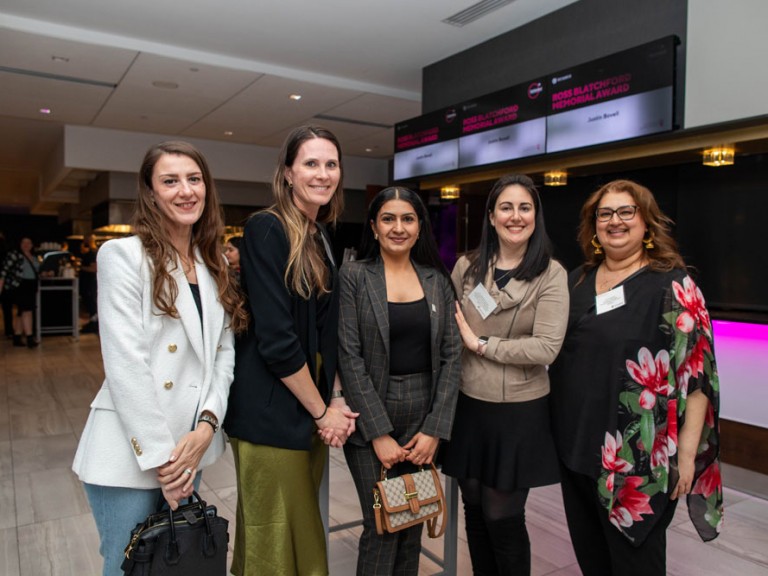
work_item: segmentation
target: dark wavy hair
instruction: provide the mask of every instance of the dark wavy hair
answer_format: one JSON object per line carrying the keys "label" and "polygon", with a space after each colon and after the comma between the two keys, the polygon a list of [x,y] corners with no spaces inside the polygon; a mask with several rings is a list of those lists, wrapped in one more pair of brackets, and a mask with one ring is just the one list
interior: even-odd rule
{"label": "dark wavy hair", "polygon": [[230,326],[235,333],[241,333],[247,326],[248,316],[243,300],[236,287],[231,281],[226,262],[221,253],[220,244],[223,231],[223,219],[217,190],[204,156],[191,144],[181,141],[168,141],[152,146],[146,153],[140,168],[138,197],[132,223],[134,232],[139,238],[152,263],[153,286],[152,290],[154,305],[164,313],[174,318],[179,318],[175,303],[179,287],[167,268],[175,264],[177,252],[171,241],[167,217],[153,200],[152,178],[155,165],[163,155],[183,155],[194,161],[200,169],[206,191],[204,209],[199,219],[192,227],[191,247],[199,249],[204,263],[216,282],[220,302],[231,318]]}
{"label": "dark wavy hair", "polygon": [[385,203],[391,200],[402,200],[411,205],[417,216],[420,226],[420,232],[410,254],[410,259],[421,265],[433,268],[450,279],[450,275],[440,257],[439,252],[432,230],[430,219],[424,202],[416,192],[404,187],[389,187],[380,191],[371,202],[368,209],[367,224],[364,228],[358,255],[359,259],[374,259],[380,256],[380,246],[376,239],[371,225],[375,223],[381,209]]}
{"label": "dark wavy hair", "polygon": [[235,235],[230,237],[227,241],[229,243],[235,248],[239,250],[243,237],[240,235]]}
{"label": "dark wavy hair", "polygon": [[596,233],[596,210],[602,198],[610,192],[624,192],[632,197],[653,238],[654,248],[646,251],[650,269],[658,271],[669,271],[673,269],[685,269],[686,265],[671,234],[671,228],[673,221],[662,212],[653,195],[649,189],[631,180],[614,180],[602,186],[587,199],[581,210],[578,240],[585,258],[584,273],[598,266],[605,259],[605,254],[594,254],[595,248],[591,242]]}
{"label": "dark wavy hair", "polygon": [[535,216],[535,228],[529,240],[525,255],[521,263],[511,276],[517,280],[530,281],[546,270],[552,257],[552,245],[545,226],[543,208],[538,191],[532,180],[528,176],[520,174],[509,174],[503,176],[494,183],[487,199],[480,244],[477,248],[468,255],[470,265],[464,275],[475,283],[483,283],[491,265],[498,257],[500,248],[498,235],[488,216],[494,212],[499,197],[506,188],[513,185],[522,186],[530,195],[533,201]]}
{"label": "dark wavy hair", "polygon": [[293,202],[293,191],[286,178],[286,171],[293,166],[300,148],[306,141],[317,138],[327,140],[335,146],[338,155],[340,176],[337,188],[328,204],[320,207],[317,217],[317,222],[335,224],[344,207],[343,181],[344,171],[341,145],[335,135],[330,131],[322,127],[309,125],[296,128],[287,137],[279,154],[272,186],[275,204],[265,210],[278,218],[282,224],[289,241],[289,256],[284,277],[285,285],[305,299],[309,299],[312,292],[327,293],[330,273],[325,263],[325,253],[311,237],[309,220]]}

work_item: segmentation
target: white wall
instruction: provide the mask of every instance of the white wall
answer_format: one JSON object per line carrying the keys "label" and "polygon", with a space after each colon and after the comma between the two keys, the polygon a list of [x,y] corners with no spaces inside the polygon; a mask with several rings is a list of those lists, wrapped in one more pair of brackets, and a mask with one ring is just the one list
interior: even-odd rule
{"label": "white wall", "polygon": [[[166,135],[122,131],[80,126],[65,126],[64,141],[64,165],[68,168],[122,172],[136,172],[147,149],[158,142],[180,138]],[[198,147],[205,156],[215,179],[249,182],[271,182],[278,153],[278,149],[259,146],[188,138],[182,138]],[[344,180],[345,188],[364,190],[367,185],[386,185],[388,181],[388,168],[386,160],[344,156],[345,169]]]}
{"label": "white wall", "polygon": [[685,128],[717,123],[768,114],[768,76],[765,72],[768,58],[768,35],[765,28],[768,23],[768,0],[688,0],[688,17],[685,102]]}

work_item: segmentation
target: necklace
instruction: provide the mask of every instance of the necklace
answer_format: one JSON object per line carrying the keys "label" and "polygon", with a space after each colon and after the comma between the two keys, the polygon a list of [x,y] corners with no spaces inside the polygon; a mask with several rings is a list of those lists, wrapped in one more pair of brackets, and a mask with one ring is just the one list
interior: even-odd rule
{"label": "necklace", "polygon": [[[645,265],[645,259],[641,257],[621,268],[611,269],[605,261],[599,267],[596,274],[597,292],[600,293],[607,291],[607,289],[612,288],[623,281]],[[602,280],[599,278],[602,274]]]}
{"label": "necklace", "polygon": [[187,275],[194,271],[195,267],[195,263],[194,258],[190,259],[180,254],[179,253],[179,257],[182,263],[182,268],[186,276]]}

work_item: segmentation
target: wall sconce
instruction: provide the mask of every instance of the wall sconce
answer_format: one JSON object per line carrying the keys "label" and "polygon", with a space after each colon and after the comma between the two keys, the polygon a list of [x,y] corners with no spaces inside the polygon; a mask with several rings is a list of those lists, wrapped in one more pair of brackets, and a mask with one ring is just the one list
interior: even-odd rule
{"label": "wall sconce", "polygon": [[720,145],[722,146],[704,150],[703,155],[703,165],[716,167],[729,165],[733,165],[735,154],[733,145]]}
{"label": "wall sconce", "polygon": [[563,186],[567,185],[567,172],[563,170],[555,170],[544,173],[544,186]]}
{"label": "wall sconce", "polygon": [[460,196],[460,188],[457,186],[445,186],[440,189],[440,196],[441,200],[457,200]]}

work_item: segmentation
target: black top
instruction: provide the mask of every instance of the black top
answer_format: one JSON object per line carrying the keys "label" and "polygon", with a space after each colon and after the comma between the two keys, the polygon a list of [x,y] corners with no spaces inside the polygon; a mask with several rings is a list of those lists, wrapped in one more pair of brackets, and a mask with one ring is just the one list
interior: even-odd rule
{"label": "black top", "polygon": [[200,317],[201,325],[203,320],[202,311],[202,304],[199,286],[198,284],[188,283],[191,290],[192,294],[194,300]]}
{"label": "black top", "polygon": [[694,485],[687,499],[689,515],[704,540],[716,537],[722,512],[722,494],[718,460],[719,448],[718,418],[719,387],[710,320],[701,292],[684,270],[657,272],[645,267],[619,284],[624,297],[615,301],[622,305],[598,312],[595,287],[596,268],[587,273],[581,281],[582,268],[569,275],[570,301],[569,323],[564,343],[556,362],[550,367],[552,420],[559,457],[568,469],[595,479],[597,493],[611,520],[635,545],[642,543],[665,509],[678,478],[678,431],[685,426],[687,396],[700,389],[710,401],[695,460]]}
{"label": "black top", "polygon": [[431,336],[430,318],[426,298],[422,298],[416,301],[404,303],[388,302],[388,307],[390,331],[390,375],[396,375],[413,374],[431,371]]}
{"label": "black top", "polygon": [[[236,357],[233,383],[230,389],[228,409],[222,426],[230,436],[253,443],[291,449],[309,450],[315,429],[315,423],[312,417],[280,379],[293,374],[306,364],[314,379],[317,372],[317,355],[322,356],[322,369],[317,384],[322,397],[329,400],[337,363],[339,306],[337,270],[328,257],[331,293],[319,298],[315,295],[306,300],[285,286],[284,274],[289,255],[289,243],[282,225],[275,215],[264,212],[252,216],[246,224],[240,248],[242,287],[247,299],[251,318],[247,332],[236,340]],[[327,238],[326,230],[318,224],[321,233]],[[322,243],[322,237],[318,236],[313,239]]]}
{"label": "black top", "polygon": [[636,359],[640,347],[656,339],[656,348],[663,346],[668,338],[659,328],[670,279],[664,274],[655,273],[643,268],[622,282],[626,304],[608,312],[596,314],[595,269],[591,270],[580,283],[576,284],[582,274],[580,268],[569,275],[570,301],[569,321],[565,340],[558,358],[550,368],[550,379],[552,388],[553,424],[560,457],[569,469],[594,478],[598,477],[602,468],[601,448],[607,431],[613,432],[618,429],[618,417],[619,395],[623,390],[625,367],[627,359]]}
{"label": "black top", "polygon": [[512,277],[516,269],[506,270],[495,268],[494,271],[494,280],[499,290],[503,289]]}

